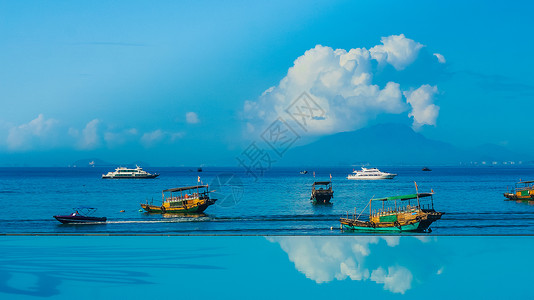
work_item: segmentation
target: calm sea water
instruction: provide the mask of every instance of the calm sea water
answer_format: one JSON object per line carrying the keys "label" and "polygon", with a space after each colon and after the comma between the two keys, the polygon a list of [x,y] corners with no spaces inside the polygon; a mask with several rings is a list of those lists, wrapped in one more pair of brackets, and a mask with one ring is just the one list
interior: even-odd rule
{"label": "calm sea water", "polygon": [[[432,167],[433,172],[422,172],[420,167],[380,167],[381,170],[399,174],[395,179],[378,181],[350,181],[345,178],[352,168],[317,168],[306,175],[300,175],[297,168],[274,168],[257,180],[249,176],[240,168],[205,168],[201,174],[189,168],[145,168],[150,172],[158,172],[162,176],[153,180],[104,180],[100,178],[101,174],[112,170],[108,168],[0,168],[0,233],[82,234],[89,233],[137,234],[163,234],[284,235],[351,235],[339,229],[339,217],[363,209],[370,198],[415,193],[414,180],[418,184],[420,192],[435,190],[434,203],[436,210],[447,213],[432,225],[432,235],[473,235],[486,234],[499,235],[534,234],[534,202],[504,201],[503,193],[518,180],[534,179],[534,167],[482,167],[476,168],[444,167]],[[161,191],[164,189],[197,184],[197,175],[215,191],[214,197],[220,200],[206,210],[205,215],[191,216],[171,216],[139,212],[141,202],[161,203]],[[82,206],[98,208],[96,215],[108,217],[108,223],[100,225],[62,225],[54,219],[53,215],[71,213],[73,208]],[[309,200],[315,170],[317,180],[328,180],[330,173],[333,177],[334,198],[330,206],[313,205]]]}
{"label": "calm sea water", "polygon": [[531,275],[534,262],[528,258],[528,250],[534,247],[534,239],[524,236],[416,236],[344,236],[114,236],[0,236],[0,298],[5,299],[133,299],[323,299],[341,298],[394,299],[404,297],[411,299],[497,299],[532,299]]}

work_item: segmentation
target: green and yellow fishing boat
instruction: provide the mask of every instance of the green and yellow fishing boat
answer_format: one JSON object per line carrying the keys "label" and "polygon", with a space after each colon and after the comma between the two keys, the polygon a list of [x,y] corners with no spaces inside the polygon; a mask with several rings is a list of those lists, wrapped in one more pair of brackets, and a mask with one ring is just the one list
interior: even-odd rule
{"label": "green and yellow fishing boat", "polygon": [[[201,213],[216,202],[216,199],[211,199],[209,195],[208,185],[200,185],[196,186],[182,187],[177,188],[162,190],[162,206],[147,204],[141,204],[141,207],[146,211],[152,213]],[[167,198],[164,193],[171,193]]]}
{"label": "green and yellow fishing boat", "polygon": [[516,183],[514,188],[509,192],[504,194],[505,197],[511,200],[534,200],[534,180],[530,180],[532,181],[520,181]]}
{"label": "green and yellow fishing boat", "polygon": [[[430,193],[419,193],[407,195],[388,197],[375,199],[371,199],[368,203],[370,213],[367,221],[359,219],[364,210],[356,217],[356,213],[352,218],[348,217],[339,219],[343,230],[374,232],[431,232],[430,226],[434,221],[439,220],[444,213],[435,211],[433,203],[433,192]],[[373,210],[372,205],[373,202],[381,202],[381,208]],[[430,203],[422,205],[420,199],[430,199]],[[411,204],[413,200],[416,200],[415,206]]]}

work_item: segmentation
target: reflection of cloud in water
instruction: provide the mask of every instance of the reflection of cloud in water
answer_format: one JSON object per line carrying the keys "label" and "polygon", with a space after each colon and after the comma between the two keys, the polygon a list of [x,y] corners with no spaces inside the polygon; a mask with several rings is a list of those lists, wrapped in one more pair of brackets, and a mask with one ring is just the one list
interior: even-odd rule
{"label": "reflection of cloud in water", "polygon": [[[424,238],[413,238],[393,236],[387,237],[268,237],[269,242],[278,243],[288,255],[290,261],[294,263],[296,269],[310,279],[318,283],[330,282],[335,279],[342,280],[349,278],[356,281],[370,281],[385,285],[383,289],[396,293],[404,294],[407,290],[411,289],[413,281],[419,282],[430,274],[440,274],[435,259],[427,258],[422,259],[421,254],[430,243],[432,239]],[[414,276],[413,270],[420,276]],[[378,253],[373,255],[371,250]]]}
{"label": "reflection of cloud in water", "polygon": [[404,267],[394,266],[389,266],[387,272],[380,267],[372,272],[370,279],[377,283],[384,284],[384,289],[388,290],[395,293],[403,293],[407,290],[411,288],[411,285],[413,277],[412,273],[408,269]]}

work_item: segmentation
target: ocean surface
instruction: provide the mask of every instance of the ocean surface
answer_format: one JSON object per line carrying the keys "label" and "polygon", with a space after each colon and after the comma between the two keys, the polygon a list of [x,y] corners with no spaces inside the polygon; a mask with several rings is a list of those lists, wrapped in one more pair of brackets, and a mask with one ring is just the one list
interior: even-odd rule
{"label": "ocean surface", "polygon": [[[308,170],[308,174],[302,176],[297,168],[274,168],[257,177],[252,176],[241,168],[216,168],[204,167],[202,172],[197,172],[196,168],[144,168],[148,171],[160,173],[160,177],[152,180],[105,180],[100,177],[114,168],[0,168],[0,234],[137,234],[196,235],[356,235],[340,230],[339,217],[363,210],[370,198],[415,193],[414,180],[419,188],[419,192],[435,191],[434,208],[446,214],[431,226],[433,232],[425,235],[534,235],[534,202],[506,201],[502,194],[520,180],[534,179],[534,166],[486,167],[430,167],[432,172],[423,172],[420,167],[408,167],[378,166],[381,170],[399,174],[394,180],[366,181],[350,181],[345,176],[352,171],[352,167],[318,168]],[[140,203],[161,204],[161,190],[197,184],[198,177],[214,191],[212,197],[218,199],[217,203],[206,210],[204,215],[172,215],[150,214],[140,211]],[[75,207],[97,207],[96,215],[108,217],[107,224],[63,225],[54,219],[53,215],[72,213]],[[331,206],[313,205],[310,201],[311,186],[314,180],[313,171],[317,180],[328,180],[332,174],[334,194]]]}
{"label": "ocean surface", "polygon": [[532,271],[534,263],[528,256],[534,245],[534,238],[523,236],[275,236],[262,237],[255,236],[0,236],[0,298],[5,299],[262,299],[398,299],[532,299]]}

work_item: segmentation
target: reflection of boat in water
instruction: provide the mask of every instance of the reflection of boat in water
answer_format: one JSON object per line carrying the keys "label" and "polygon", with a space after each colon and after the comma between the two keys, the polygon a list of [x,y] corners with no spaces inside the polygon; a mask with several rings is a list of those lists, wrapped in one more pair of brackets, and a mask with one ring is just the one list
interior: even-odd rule
{"label": "reflection of boat in water", "polygon": [[[397,196],[375,199],[371,199],[368,204],[370,213],[368,221],[359,220],[359,216],[354,215],[353,218],[341,218],[340,221],[343,229],[359,231],[378,231],[376,232],[388,231],[399,232],[406,231],[425,232],[423,231],[431,232],[430,226],[434,221],[439,220],[444,213],[435,211],[433,204],[433,193],[418,193],[409,195]],[[431,198],[431,203],[422,206],[419,199],[427,197]],[[382,207],[373,211],[372,206],[372,202],[381,201]],[[411,206],[410,200],[417,200],[417,206]]]}
{"label": "reflection of boat in water", "polygon": [[331,198],[333,198],[333,193],[332,185],[331,181],[317,181],[319,182],[314,182],[312,186],[312,191],[310,200],[317,204],[326,204],[330,203]]}
{"label": "reflection of boat in water", "polygon": [[423,169],[422,167],[422,171],[433,171],[429,168],[427,167],[424,167]]}
{"label": "reflection of boat in water", "polygon": [[69,215],[58,215],[54,216],[55,219],[64,224],[76,224],[87,223],[105,223],[108,219],[105,217],[96,217],[91,215],[96,211],[96,208],[84,207],[79,208],[75,208],[75,212]]}
{"label": "reflection of boat in water", "polygon": [[151,174],[145,171],[140,167],[138,166],[137,165],[135,169],[131,169],[123,167],[119,167],[113,172],[108,172],[107,174],[103,174],[102,177],[104,179],[151,179],[155,178],[159,176],[159,174],[155,173],[156,174]]}
{"label": "reflection of boat in water", "polygon": [[[198,186],[193,186],[176,188],[164,190],[162,192],[162,204],[161,206],[145,204],[141,204],[141,206],[146,212],[165,213],[202,213],[209,206],[215,203],[216,199],[210,199],[209,195],[210,191],[208,191],[208,185],[200,185]],[[170,196],[165,199],[165,192],[170,192]]]}
{"label": "reflection of boat in water", "polygon": [[380,171],[376,168],[366,168],[362,167],[359,171],[357,170],[347,176],[347,179],[354,180],[376,180],[389,179],[393,179],[398,174],[394,174]]}
{"label": "reflection of boat in water", "polygon": [[309,172],[307,170],[303,170],[299,172],[301,175],[307,174]]}
{"label": "reflection of boat in water", "polygon": [[504,193],[505,197],[511,200],[534,200],[534,180],[530,180],[532,181],[521,181],[515,184],[515,187],[510,191],[508,193]]}

